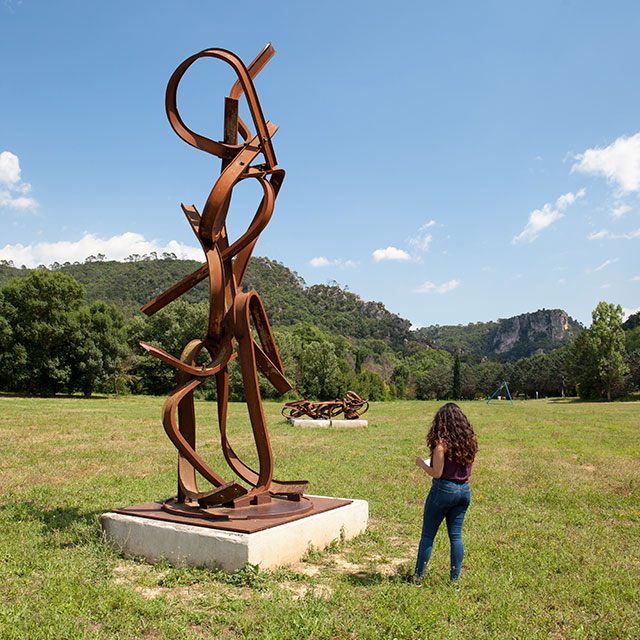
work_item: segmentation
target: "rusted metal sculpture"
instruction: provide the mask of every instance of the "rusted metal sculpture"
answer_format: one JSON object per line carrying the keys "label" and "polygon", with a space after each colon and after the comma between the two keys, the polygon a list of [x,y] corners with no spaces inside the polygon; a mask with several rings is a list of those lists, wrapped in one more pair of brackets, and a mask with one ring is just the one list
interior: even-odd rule
{"label": "rusted metal sculpture", "polygon": [[331,401],[317,402],[313,402],[306,400],[287,402],[282,410],[282,415],[286,418],[334,419],[343,413],[345,419],[349,420],[358,418],[368,410],[369,406],[368,401],[364,400],[354,391],[348,391],[344,398]]}
{"label": "rusted metal sculpture", "polygon": [[[177,369],[177,385],[164,404],[163,423],[167,435],[178,450],[178,496],[164,503],[164,510],[182,517],[191,515],[201,518],[241,520],[281,517],[291,513],[299,514],[312,509],[311,501],[303,496],[308,481],[280,481],[273,478],[274,463],[259,390],[257,373],[258,369],[281,394],[290,391],[260,296],[255,291],[243,292],[241,286],[252,253],[260,234],[270,220],[285,173],[278,165],[271,140],[278,127],[265,120],[252,80],[276,52],[270,44],[246,67],[235,53],[219,48],[207,49],[188,58],[173,73],[166,90],[166,110],[171,126],[180,138],[193,147],[222,158],[221,172],[208,197],[201,214],[192,204],[181,207],[205,254],[206,264],[144,306],[142,311],[150,316],[208,277],[210,310],[204,337],[194,339],[186,345],[179,359],[150,344],[140,343],[150,354]],[[190,130],[183,121],[177,109],[176,97],[178,85],[189,67],[202,58],[215,58],[231,66],[238,78],[225,100],[223,141],[214,141]],[[215,376],[218,401],[218,420],[223,454],[230,468],[250,489],[235,481],[226,481],[211,469],[198,453],[196,446],[196,423],[193,390],[210,376]],[[237,356],[239,360],[249,416],[258,457],[258,470],[252,469],[238,457],[229,443],[226,424],[229,389],[228,365]],[[226,219],[234,187],[245,179],[257,180],[264,195],[246,232],[233,242],[227,236]],[[244,93],[256,132],[252,133],[239,116],[239,99]],[[215,487],[211,491],[200,491],[197,482],[198,473]],[[212,360],[206,365],[197,365],[197,358],[205,350]],[[251,320],[258,339],[252,335]],[[243,141],[238,144],[238,133]]]}

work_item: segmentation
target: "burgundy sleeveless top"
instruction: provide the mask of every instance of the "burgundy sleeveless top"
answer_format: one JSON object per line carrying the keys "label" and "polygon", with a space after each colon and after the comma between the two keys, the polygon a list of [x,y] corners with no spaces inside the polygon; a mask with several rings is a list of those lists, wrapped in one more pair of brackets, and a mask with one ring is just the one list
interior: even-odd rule
{"label": "burgundy sleeveless top", "polygon": [[459,483],[465,483],[469,481],[473,464],[463,465],[453,460],[448,459],[445,454],[445,457],[443,471],[440,479],[450,480]]}

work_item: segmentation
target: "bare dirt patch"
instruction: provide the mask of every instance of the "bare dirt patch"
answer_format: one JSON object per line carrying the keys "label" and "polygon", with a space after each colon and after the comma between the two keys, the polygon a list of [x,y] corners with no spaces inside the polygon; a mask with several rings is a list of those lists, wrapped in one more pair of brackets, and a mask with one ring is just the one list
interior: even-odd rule
{"label": "bare dirt patch", "polygon": [[142,587],[138,586],[134,587],[135,591],[139,593],[142,597],[148,600],[152,600],[157,598],[165,594],[168,590],[167,588],[159,587]]}
{"label": "bare dirt patch", "polygon": [[392,576],[397,575],[398,571],[398,567],[405,564],[409,561],[409,558],[393,558],[386,561],[375,564],[375,570],[383,576],[388,577]]}
{"label": "bare dirt patch", "polygon": [[324,584],[315,584],[315,585],[304,583],[287,581],[282,583],[282,587],[291,593],[292,599],[297,600],[302,599],[308,595],[318,598],[329,598],[333,595],[334,589],[328,585]]}
{"label": "bare dirt patch", "polygon": [[346,573],[350,573],[355,575],[358,577],[364,577],[367,575],[367,571],[361,565],[353,563],[347,560],[340,554],[336,554],[333,558],[336,568]]}
{"label": "bare dirt patch", "polygon": [[289,566],[289,569],[293,571],[310,577],[314,577],[319,575],[321,571],[321,566],[316,564],[303,562],[299,562],[293,564]]}
{"label": "bare dirt patch", "polygon": [[152,569],[151,565],[128,563],[122,563],[115,566],[113,570],[114,578],[114,582],[117,584],[129,584],[138,580],[141,576],[149,573]]}

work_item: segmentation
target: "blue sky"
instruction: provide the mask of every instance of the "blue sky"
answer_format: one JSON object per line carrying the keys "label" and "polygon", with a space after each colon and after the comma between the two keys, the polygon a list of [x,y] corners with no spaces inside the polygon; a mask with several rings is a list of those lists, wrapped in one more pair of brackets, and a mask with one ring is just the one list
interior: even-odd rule
{"label": "blue sky", "polygon": [[[280,127],[273,141],[280,166],[288,172],[272,218],[254,252],[283,262],[311,284],[336,281],[367,300],[376,300],[418,326],[492,320],[544,308],[562,308],[586,325],[599,300],[618,303],[629,311],[640,308],[640,83],[636,80],[640,50],[640,5],[636,2],[304,2],[247,3],[151,0],[96,2],[33,0],[0,0],[0,230],[0,258],[28,266],[78,260],[99,252],[118,260],[130,254],[169,251],[200,260],[201,253],[178,205],[183,202],[202,206],[219,171],[219,160],[185,145],[171,130],[164,114],[164,90],[174,68],[188,56],[212,45],[232,50],[248,62],[270,41],[278,52],[255,81],[265,115]],[[178,93],[181,113],[192,130],[220,139],[223,99],[234,80],[223,64],[205,60],[190,70]],[[254,213],[258,194],[248,185],[235,194],[229,218],[230,233],[237,236]]]}

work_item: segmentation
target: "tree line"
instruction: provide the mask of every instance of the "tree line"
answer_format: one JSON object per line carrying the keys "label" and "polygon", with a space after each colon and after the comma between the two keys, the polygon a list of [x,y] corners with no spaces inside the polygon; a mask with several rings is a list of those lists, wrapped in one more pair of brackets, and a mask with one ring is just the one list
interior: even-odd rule
{"label": "tree line", "polygon": [[[351,339],[304,322],[274,327],[274,334],[285,371],[294,388],[285,398],[331,399],[342,396],[350,389],[371,400],[415,399],[460,399],[487,398],[506,379],[513,394],[522,397],[578,395],[586,399],[613,399],[640,388],[640,321],[633,315],[623,326],[621,306],[601,302],[594,311],[592,326],[581,333],[573,343],[555,351],[509,362],[487,359],[477,363],[462,353],[430,348],[416,342],[399,351],[389,340],[373,337]],[[42,270],[8,281],[0,290],[0,390],[39,395],[62,393],[125,393],[165,395],[175,386],[175,370],[140,350],[138,341],[152,342],[176,356],[193,337],[200,337],[207,321],[208,303],[176,301],[150,318],[139,315],[127,319],[116,305],[103,301],[86,302],[84,287],[65,272]],[[237,360],[230,364],[230,399],[243,400],[242,382]],[[215,384],[210,379],[197,390],[206,399],[215,399]],[[281,397],[263,378],[260,388],[264,398]]]}

